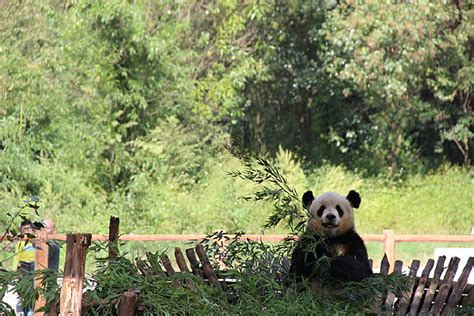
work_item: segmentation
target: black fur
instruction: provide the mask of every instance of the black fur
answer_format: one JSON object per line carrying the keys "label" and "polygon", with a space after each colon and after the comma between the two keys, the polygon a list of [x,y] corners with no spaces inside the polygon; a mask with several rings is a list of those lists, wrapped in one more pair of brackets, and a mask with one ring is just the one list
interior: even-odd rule
{"label": "black fur", "polygon": [[[322,239],[318,236],[304,237],[299,240],[296,247],[293,252],[291,262],[290,273],[298,281],[304,278],[309,279],[319,278],[314,273],[316,269],[317,260],[325,256],[330,259],[329,275],[333,278],[342,281],[360,281],[365,278],[371,276],[373,272],[370,267],[367,251],[363,241],[353,229],[344,234],[331,238],[326,238]],[[340,245],[347,250],[345,254],[339,256],[332,251]],[[316,247],[308,251],[312,247],[308,247],[310,243],[315,243]]]}
{"label": "black fur", "polygon": [[303,206],[304,207],[307,209],[309,209],[313,200],[314,200],[314,196],[312,192],[313,191],[309,191],[305,192],[302,198]]}
{"label": "black fur", "polygon": [[361,198],[358,192],[355,191],[351,189],[346,198],[347,198],[348,202],[349,201],[353,208],[359,208],[359,207],[361,203]]}
{"label": "black fur", "polygon": [[[329,258],[329,267],[327,271],[332,278],[342,281],[359,281],[374,274],[371,269],[366,248],[364,242],[353,228],[342,235],[331,237],[319,236],[315,234],[303,236],[297,243],[292,255],[290,270],[290,274],[298,280],[319,278],[315,274],[322,271],[321,270],[317,260],[325,257]],[[360,195],[352,189],[347,196],[347,200],[349,201],[353,208],[359,208],[361,201]],[[312,191],[307,191],[303,196],[303,204],[308,210],[314,198]],[[342,218],[343,212],[338,204],[337,210]],[[338,253],[341,249],[343,253]],[[319,214],[321,210],[317,210]]]}

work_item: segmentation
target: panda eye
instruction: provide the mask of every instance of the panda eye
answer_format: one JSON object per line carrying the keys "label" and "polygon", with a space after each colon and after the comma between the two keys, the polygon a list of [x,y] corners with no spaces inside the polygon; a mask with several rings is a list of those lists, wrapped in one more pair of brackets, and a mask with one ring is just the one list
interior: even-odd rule
{"label": "panda eye", "polygon": [[318,209],[317,214],[320,218],[321,217],[326,207],[323,205]]}
{"label": "panda eye", "polygon": [[344,213],[344,212],[340,206],[338,204],[336,207],[337,212],[338,210],[339,217],[342,217]]}

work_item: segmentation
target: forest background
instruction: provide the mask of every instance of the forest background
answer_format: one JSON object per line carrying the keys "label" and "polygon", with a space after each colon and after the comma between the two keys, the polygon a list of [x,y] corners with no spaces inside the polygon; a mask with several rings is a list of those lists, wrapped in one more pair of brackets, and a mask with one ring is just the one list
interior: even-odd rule
{"label": "forest background", "polygon": [[[277,166],[300,195],[309,188],[315,193],[332,190],[344,193],[356,188],[364,200],[356,215],[358,232],[380,234],[383,229],[394,229],[396,233],[421,234],[470,234],[474,216],[472,87],[474,82],[473,45],[473,6],[461,1],[418,1],[414,4],[388,4],[384,1],[219,1],[190,1],[43,0],[39,1],[0,1],[0,226],[5,226],[25,196],[41,196],[40,218],[54,218],[60,231],[106,233],[110,214],[121,217],[121,233],[207,233],[220,229],[232,232],[260,233],[273,207],[271,202],[249,202],[239,197],[253,191],[253,185],[228,175],[243,165],[224,148],[232,143],[262,156]],[[287,233],[285,226],[264,233]]]}

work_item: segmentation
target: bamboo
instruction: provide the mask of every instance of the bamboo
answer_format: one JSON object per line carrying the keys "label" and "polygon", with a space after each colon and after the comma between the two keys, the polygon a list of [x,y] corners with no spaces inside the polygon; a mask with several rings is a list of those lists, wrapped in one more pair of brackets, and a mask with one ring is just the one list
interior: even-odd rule
{"label": "bamboo", "polygon": [[[119,236],[119,240],[124,241],[185,241],[200,240],[206,238],[206,235],[202,234],[127,234]],[[276,242],[282,241],[289,236],[286,235],[242,235],[241,239],[245,240],[247,239],[255,241]],[[370,235],[361,235],[364,241],[376,241],[383,242],[386,236],[382,235],[368,234]],[[92,234],[92,240],[97,241],[108,241],[108,236],[99,234]],[[50,240],[66,240],[66,235],[62,234],[56,234],[52,235],[48,235]]]}

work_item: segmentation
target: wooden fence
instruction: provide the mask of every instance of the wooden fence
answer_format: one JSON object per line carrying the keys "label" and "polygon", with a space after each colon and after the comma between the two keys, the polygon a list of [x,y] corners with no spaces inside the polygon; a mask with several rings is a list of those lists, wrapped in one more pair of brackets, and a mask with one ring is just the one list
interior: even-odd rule
{"label": "wooden fence", "polygon": [[[66,235],[62,234],[49,235],[43,231],[37,234],[36,269],[40,270],[47,266],[48,258],[48,248],[46,245],[46,240],[61,240],[66,241],[66,258],[60,306],[61,315],[80,315],[81,311],[82,285],[85,274],[85,258],[88,248],[92,241],[109,241],[109,253],[110,257],[116,257],[118,252],[116,241],[199,241],[207,236],[198,234],[184,235],[137,235],[129,234],[119,236],[119,218],[111,217],[108,235],[88,234],[70,234]],[[366,242],[382,242],[385,255],[391,269],[396,265],[396,244],[402,242],[474,242],[474,236],[468,235],[445,236],[441,235],[396,235],[393,230],[384,230],[383,234],[377,235],[366,234],[361,236]],[[281,241],[287,237],[286,235],[244,235],[240,238],[268,242],[276,242]],[[35,306],[35,310],[45,305],[44,299],[39,297]],[[40,285],[42,280],[36,280],[35,284]],[[50,314],[55,316],[55,312],[51,310]],[[42,315],[42,313],[34,313],[38,315]],[[129,293],[131,297],[133,293]]]}
{"label": "wooden fence", "polygon": [[[390,264],[393,268],[395,260],[397,260],[396,249],[396,244],[404,242],[445,242],[474,243],[474,235],[396,235],[393,230],[384,230],[382,234],[362,234],[361,237],[366,242],[379,242],[383,243],[383,252],[381,256],[385,253],[387,256]],[[201,240],[207,236],[203,234],[142,234],[138,235],[132,234],[127,234],[117,237],[121,241],[153,241],[157,242],[172,241],[194,241]],[[271,242],[279,242],[285,239],[288,235],[243,235],[242,238],[258,241]],[[92,241],[105,241],[109,240],[109,236],[105,235],[93,234],[91,236]],[[62,234],[48,235],[44,238],[51,240],[66,240],[66,235]]]}

